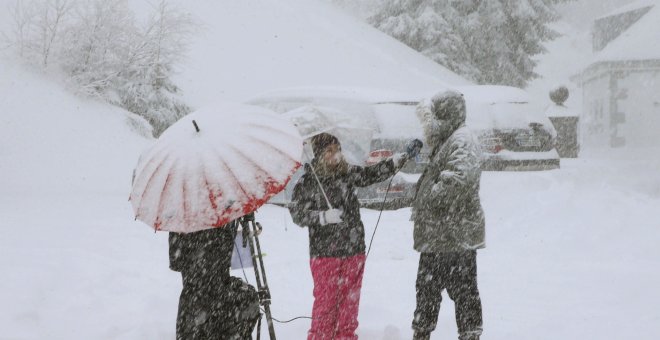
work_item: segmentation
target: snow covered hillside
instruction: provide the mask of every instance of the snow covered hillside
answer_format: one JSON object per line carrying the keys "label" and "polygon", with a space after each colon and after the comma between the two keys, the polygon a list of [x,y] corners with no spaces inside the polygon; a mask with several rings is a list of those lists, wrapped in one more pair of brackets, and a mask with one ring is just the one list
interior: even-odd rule
{"label": "snow covered hillside", "polygon": [[[1,338],[38,339],[86,339],[99,338],[99,331],[106,332],[98,325],[87,323],[83,315],[101,313],[102,317],[93,321],[100,323],[109,316],[103,312],[104,308],[112,308],[113,296],[130,282],[132,274],[143,270],[129,263],[140,262],[141,255],[125,250],[140,237],[123,238],[133,231],[151,240],[152,233],[145,234],[131,223],[131,211],[127,201],[133,167],[141,150],[150,143],[150,139],[139,135],[148,133],[143,121],[122,110],[71,95],[57,81],[23,66],[18,61],[0,58],[0,178],[0,269],[3,273],[0,283],[0,316]],[[109,239],[108,235],[124,235],[119,242]],[[109,268],[125,268],[129,275]]]}
{"label": "snow covered hillside", "polygon": [[150,135],[148,124],[140,118],[123,110],[101,103],[76,97],[62,87],[62,83],[30,69],[13,60],[0,59],[0,120],[2,127],[0,138],[0,187],[3,193],[30,194],[37,192],[44,194],[59,194],[65,192],[122,192],[130,181],[130,174],[115,175],[115,170],[129,164],[134,165],[140,146],[147,142],[147,138],[140,135]]}
{"label": "snow covered hillside", "polygon": [[245,99],[264,91],[285,87],[326,85],[330,86],[373,87],[409,91],[427,91],[451,85],[465,85],[469,82],[443,67],[429,60],[403,44],[321,0],[247,0],[241,1],[224,0],[186,2],[182,5],[202,24],[199,37],[192,43],[190,56],[177,80],[192,105],[200,105],[218,98],[237,100]]}

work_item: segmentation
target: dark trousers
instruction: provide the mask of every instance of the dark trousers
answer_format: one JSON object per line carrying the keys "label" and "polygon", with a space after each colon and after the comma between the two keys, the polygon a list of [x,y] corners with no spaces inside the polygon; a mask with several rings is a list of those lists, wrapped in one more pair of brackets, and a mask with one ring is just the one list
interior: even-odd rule
{"label": "dark trousers", "polygon": [[416,308],[412,325],[414,330],[420,333],[431,333],[436,327],[440,307],[442,290],[446,289],[450,298],[454,301],[457,327],[460,335],[464,337],[470,334],[478,336],[481,332],[482,324],[482,308],[477,283],[476,251],[468,251],[464,252],[434,253],[421,253],[419,263],[416,285]]}
{"label": "dark trousers", "polygon": [[183,288],[180,296],[176,328],[176,340],[247,340],[252,338],[251,334],[260,315],[258,295],[255,289],[238,278],[232,277],[219,279],[202,275],[197,277],[190,274],[183,274]]}

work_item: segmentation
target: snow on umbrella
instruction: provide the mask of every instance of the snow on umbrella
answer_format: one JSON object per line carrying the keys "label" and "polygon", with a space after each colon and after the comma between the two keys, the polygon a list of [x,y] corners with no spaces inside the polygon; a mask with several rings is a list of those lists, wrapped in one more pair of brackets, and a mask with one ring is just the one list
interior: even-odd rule
{"label": "snow on umbrella", "polygon": [[221,226],[237,218],[254,211],[274,195],[283,189],[300,164],[303,143],[297,129],[287,120],[264,108],[235,104],[223,104],[216,106],[203,108],[183,118],[166,130],[154,145],[141,155],[137,165],[130,199],[136,218],[158,230],[181,232],[192,232]]}
{"label": "snow on umbrella", "polygon": [[[309,105],[283,113],[298,129],[303,139],[307,139],[315,135],[326,132],[333,135],[339,139],[342,148],[342,152],[349,163],[356,164],[363,164],[368,157],[371,147],[371,142],[373,133],[373,129],[357,126],[359,123],[349,115],[342,111],[331,108]],[[308,145],[305,155],[309,158],[312,154],[311,149]]]}

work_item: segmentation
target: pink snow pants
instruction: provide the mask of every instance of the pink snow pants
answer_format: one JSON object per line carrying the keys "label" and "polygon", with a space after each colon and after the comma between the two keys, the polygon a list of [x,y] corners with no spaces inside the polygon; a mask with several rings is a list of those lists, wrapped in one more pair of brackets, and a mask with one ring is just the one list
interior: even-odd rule
{"label": "pink snow pants", "polygon": [[309,261],[314,282],[314,288],[313,293],[315,298],[313,307],[311,328],[308,333],[308,340],[354,340],[358,338],[355,332],[358,326],[357,318],[359,307],[360,293],[366,258],[364,254],[345,258],[325,257],[313,258]]}

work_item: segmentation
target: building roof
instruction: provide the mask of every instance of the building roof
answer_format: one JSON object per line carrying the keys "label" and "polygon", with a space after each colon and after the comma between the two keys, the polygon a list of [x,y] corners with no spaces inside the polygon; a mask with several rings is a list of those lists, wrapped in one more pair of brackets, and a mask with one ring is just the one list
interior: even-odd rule
{"label": "building roof", "polygon": [[627,29],[609,43],[600,51],[595,53],[589,65],[578,74],[571,77],[572,82],[584,83],[595,77],[599,77],[602,73],[612,69],[625,70],[647,70],[651,69],[660,70],[660,0],[642,0],[622,7],[596,20],[601,20],[646,8],[650,9]]}
{"label": "building roof", "polygon": [[617,8],[607,13],[596,18],[595,20],[598,20],[625,13],[628,12],[652,6],[656,3],[657,0],[639,0]]}
{"label": "building roof", "polygon": [[[638,7],[632,6],[625,6],[630,10],[640,9],[639,5],[645,3],[652,8],[635,23],[618,37],[612,41],[602,50],[595,55],[594,62],[645,60],[660,59],[660,7],[657,0],[652,2],[648,1],[637,3]],[[623,12],[619,11],[614,14],[619,14]]]}

